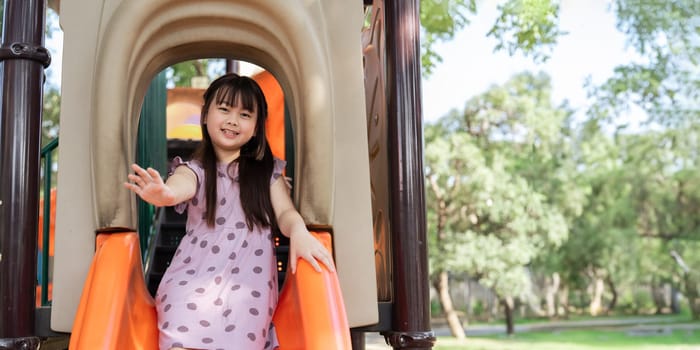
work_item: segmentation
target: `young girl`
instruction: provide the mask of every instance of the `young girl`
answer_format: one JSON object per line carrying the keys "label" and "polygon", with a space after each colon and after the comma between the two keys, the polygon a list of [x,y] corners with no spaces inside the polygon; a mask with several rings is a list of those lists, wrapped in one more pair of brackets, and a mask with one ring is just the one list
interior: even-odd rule
{"label": "young girl", "polygon": [[272,233],[278,230],[290,239],[290,266],[293,274],[296,269],[297,258],[303,258],[320,272],[319,262],[333,270],[332,256],[309,232],[291,200],[282,173],[285,163],[273,157],[265,138],[266,102],[262,91],[254,80],[234,74],[229,74],[216,79],[205,92],[201,118],[202,140],[191,161],[185,163],[178,157],[173,160],[173,170],[165,183],[157,171],[151,168],[146,170],[135,164],[125,186],[146,201],[157,206],[174,206],[181,213],[187,208],[186,233],[161,281],[156,296],[160,349],[275,349],[277,342],[272,317],[277,301],[277,273]]}

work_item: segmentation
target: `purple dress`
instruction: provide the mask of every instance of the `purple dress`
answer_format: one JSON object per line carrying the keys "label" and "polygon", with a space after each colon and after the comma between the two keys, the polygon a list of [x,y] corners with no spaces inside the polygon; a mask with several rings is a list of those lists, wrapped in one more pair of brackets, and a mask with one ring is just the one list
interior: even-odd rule
{"label": "purple dress", "polygon": [[[269,229],[248,231],[240,201],[240,192],[237,180],[237,165],[220,164],[218,168],[217,199],[218,204],[215,227],[208,227],[204,219],[205,206],[204,191],[204,170],[198,161],[184,162],[178,157],[173,160],[172,169],[181,165],[188,166],[198,176],[196,195],[187,202],[179,204],[174,208],[181,213],[187,208],[186,233],[179,245],[163,277],[156,294],[159,335],[159,346],[161,350],[179,347],[198,349],[228,349],[249,350],[275,349],[278,345],[272,319],[278,298],[277,273],[273,239]],[[276,158],[271,182],[281,176],[285,162]]]}

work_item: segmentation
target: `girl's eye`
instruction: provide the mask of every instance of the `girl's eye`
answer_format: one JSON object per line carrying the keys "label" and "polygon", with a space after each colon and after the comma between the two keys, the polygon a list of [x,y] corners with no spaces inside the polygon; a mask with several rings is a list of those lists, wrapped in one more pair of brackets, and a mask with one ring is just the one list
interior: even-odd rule
{"label": "girl's eye", "polygon": [[250,118],[250,114],[246,113],[242,113],[241,116],[244,118]]}

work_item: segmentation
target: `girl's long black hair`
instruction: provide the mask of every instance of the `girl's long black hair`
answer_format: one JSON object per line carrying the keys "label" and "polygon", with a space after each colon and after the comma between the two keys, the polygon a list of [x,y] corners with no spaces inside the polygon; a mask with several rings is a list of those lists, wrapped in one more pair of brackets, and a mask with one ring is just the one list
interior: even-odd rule
{"label": "girl's long black hair", "polygon": [[261,88],[253,79],[235,74],[227,74],[214,80],[205,92],[200,122],[202,133],[202,141],[193,154],[193,158],[199,160],[204,168],[205,178],[205,197],[206,209],[205,218],[207,225],[211,227],[215,225],[217,203],[217,158],[206,125],[206,118],[211,104],[227,103],[230,107],[239,105],[246,109],[257,112],[256,128],[253,137],[241,149],[239,158],[228,164],[229,168],[238,162],[238,178],[230,181],[239,181],[240,193],[240,202],[244,212],[249,230],[253,230],[253,226],[266,227],[271,227],[273,231],[277,231],[277,224],[270,198],[270,182],[274,165],[273,155],[266,139],[265,124],[267,117],[267,104]]}

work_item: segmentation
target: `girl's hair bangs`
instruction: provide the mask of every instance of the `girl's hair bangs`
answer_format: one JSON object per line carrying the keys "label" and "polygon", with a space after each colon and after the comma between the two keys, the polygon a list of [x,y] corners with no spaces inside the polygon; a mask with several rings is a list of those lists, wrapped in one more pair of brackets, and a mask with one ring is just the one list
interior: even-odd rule
{"label": "girl's hair bangs", "polygon": [[245,84],[238,84],[235,86],[232,84],[225,84],[217,89],[214,99],[215,105],[224,104],[231,106],[236,106],[241,107],[252,112],[258,112],[258,107],[256,102],[255,91]]}

